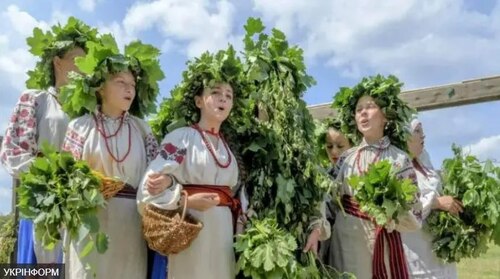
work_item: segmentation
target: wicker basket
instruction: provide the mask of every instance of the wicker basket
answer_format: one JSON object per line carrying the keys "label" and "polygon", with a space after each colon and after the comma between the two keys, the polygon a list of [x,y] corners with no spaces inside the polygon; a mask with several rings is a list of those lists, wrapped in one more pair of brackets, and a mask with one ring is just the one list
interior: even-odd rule
{"label": "wicker basket", "polygon": [[104,176],[101,172],[93,171],[91,172],[101,180],[101,184],[100,191],[106,200],[107,200],[115,196],[118,192],[124,188],[125,184],[124,182],[108,177]]}
{"label": "wicker basket", "polygon": [[[189,247],[193,240],[197,237],[203,226],[202,223],[186,212],[187,200],[186,198],[182,209],[174,210],[166,210],[158,208],[150,204],[145,207],[142,220],[144,237],[148,244],[149,248],[163,255],[167,256],[171,254],[176,254]],[[187,196],[187,192],[183,191],[183,195]]]}

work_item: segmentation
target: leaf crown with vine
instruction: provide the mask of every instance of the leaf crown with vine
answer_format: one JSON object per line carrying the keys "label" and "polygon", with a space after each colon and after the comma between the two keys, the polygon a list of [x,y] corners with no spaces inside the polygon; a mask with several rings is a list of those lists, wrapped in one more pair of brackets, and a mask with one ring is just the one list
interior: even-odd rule
{"label": "leaf crown with vine", "polygon": [[74,47],[79,47],[87,51],[87,42],[99,42],[97,29],[90,27],[81,21],[73,17],[69,17],[66,25],[62,26],[59,24],[55,25],[48,31],[44,33],[40,28],[34,28],[32,36],[27,38],[27,43],[30,47],[29,51],[34,55],[40,57],[40,59],[33,70],[28,71],[28,79],[26,83],[27,88],[34,89],[46,89],[55,85],[55,76],[53,64],[53,58],[57,56],[61,56]]}
{"label": "leaf crown with vine", "polygon": [[[194,97],[206,88],[210,88],[215,86],[219,83],[226,83],[232,86],[234,98],[233,108],[230,114],[235,114],[241,105],[242,99],[238,98],[242,96],[242,92],[247,91],[243,77],[243,66],[233,47],[229,46],[226,50],[221,50],[214,54],[206,52],[199,57],[187,62],[187,69],[182,74],[182,80],[171,92],[171,96],[163,101],[156,117],[150,123],[155,134],[159,138],[163,137],[166,133],[170,132],[176,128],[197,123],[200,119],[200,109],[196,106]],[[223,127],[229,122],[231,120],[224,122]]]}
{"label": "leaf crown with vine", "polygon": [[134,77],[136,82],[136,95],[129,110],[130,114],[142,118],[155,111],[155,104],[156,98],[159,92],[159,81],[165,77],[160,65],[158,58],[160,54],[159,50],[153,46],[139,41],[135,41],[125,46],[124,54],[120,54],[115,40],[113,36],[107,34],[102,36],[100,43],[89,42],[87,45],[88,49],[86,56],[77,58],[75,63],[82,74],[70,73],[70,82],[61,88],[60,98],[63,108],[70,118],[78,117],[86,113],[93,112],[96,108],[98,104],[98,91],[104,83],[106,79],[113,75],[121,72],[130,71]]}
{"label": "leaf crown with vine", "polygon": [[403,150],[407,151],[407,140],[410,134],[408,128],[408,124],[416,110],[409,107],[399,96],[403,84],[395,76],[391,75],[385,77],[381,75],[377,75],[363,78],[361,82],[351,88],[346,87],[342,87],[339,92],[335,95],[332,107],[337,109],[339,119],[341,123],[341,131],[356,144],[360,143],[362,136],[358,130],[355,119],[356,106],[359,99],[364,96],[370,96],[381,109],[388,121],[384,129],[384,135],[388,137],[393,145]]}

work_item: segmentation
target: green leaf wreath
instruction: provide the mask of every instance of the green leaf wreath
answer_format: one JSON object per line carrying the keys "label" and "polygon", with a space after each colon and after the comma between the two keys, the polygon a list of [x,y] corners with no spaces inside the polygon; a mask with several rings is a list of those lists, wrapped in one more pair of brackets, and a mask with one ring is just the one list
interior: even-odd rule
{"label": "green leaf wreath", "polygon": [[125,50],[124,54],[120,54],[115,40],[111,35],[103,35],[100,43],[89,42],[87,45],[88,51],[85,57],[76,58],[76,64],[82,74],[74,73],[70,75],[70,82],[61,88],[60,98],[63,108],[70,118],[75,118],[89,112],[93,112],[98,105],[97,92],[109,76],[124,71],[131,71],[136,80],[136,95],[129,111],[133,115],[142,118],[151,113],[155,112],[155,104],[159,89],[158,82],[164,78],[164,74],[160,67],[158,57],[160,54],[159,50],[151,45],[143,43],[139,41],[135,41],[125,46]]}
{"label": "green leaf wreath", "polygon": [[29,78],[26,82],[27,88],[34,89],[45,89],[55,85],[55,79],[52,59],[56,56],[61,56],[69,50],[75,47],[79,47],[87,51],[87,43],[92,42],[96,43],[99,42],[97,29],[90,27],[74,17],[70,17],[65,26],[57,25],[53,26],[51,30],[44,32],[39,28],[34,28],[32,37],[27,38],[27,42],[30,47],[30,52],[34,55],[40,57],[40,59],[33,70],[28,71]]}
{"label": "green leaf wreath", "polygon": [[406,104],[399,96],[403,84],[393,75],[386,77],[379,75],[363,78],[361,82],[351,88],[343,87],[336,93],[332,107],[338,110],[338,118],[341,122],[342,128],[342,133],[352,140],[357,145],[362,139],[362,134],[358,131],[355,119],[355,112],[357,103],[360,98],[364,96],[369,96],[373,98],[386,117],[388,122],[385,128],[384,135],[388,136],[392,144],[402,150],[407,151],[407,139],[411,133],[407,127],[410,120],[415,111]]}

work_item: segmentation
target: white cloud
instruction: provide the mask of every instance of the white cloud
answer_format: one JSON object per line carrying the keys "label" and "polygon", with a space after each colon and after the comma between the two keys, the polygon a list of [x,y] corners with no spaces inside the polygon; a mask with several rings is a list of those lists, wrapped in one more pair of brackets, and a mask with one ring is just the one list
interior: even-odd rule
{"label": "white cloud", "polygon": [[158,0],[152,2],[135,4],[127,13],[123,22],[124,29],[134,35],[154,27],[164,35],[167,42],[165,45],[170,45],[170,41],[178,41],[187,44],[185,52],[189,57],[196,56],[207,50],[212,51],[227,47],[227,43],[234,42],[238,39],[232,35],[233,23],[235,12],[235,7],[231,2],[223,0],[216,3],[210,3],[210,1],[200,0],[185,1],[181,0]]}
{"label": "white cloud", "polygon": [[482,160],[486,160],[489,159],[500,163],[500,134],[493,136],[489,137],[480,139],[479,141],[467,147],[471,150],[471,154],[475,155]]}
{"label": "white cloud", "polygon": [[102,0],[78,0],[78,6],[84,11],[88,12],[92,12],[94,11],[97,4],[97,3],[101,1]]}
{"label": "white cloud", "polygon": [[110,23],[112,24],[104,25],[100,25],[98,29],[100,33],[104,34],[109,33],[113,35],[117,42],[119,48],[123,51],[125,45],[134,40],[138,37],[132,34],[122,27],[119,23],[115,22]]}
{"label": "white cloud", "polygon": [[25,36],[31,35],[34,27],[38,27],[44,29],[44,30],[48,28],[48,24],[45,22],[36,20],[35,18],[25,11],[21,11],[18,7],[14,5],[10,5],[3,13],[4,16],[8,18],[15,31],[17,31],[20,35]]}
{"label": "white cloud", "polygon": [[[2,101],[2,104],[13,106],[12,101],[17,98],[20,91],[24,89],[24,83],[27,77],[26,71],[34,66],[37,58],[29,53],[24,39],[31,34],[34,27],[39,27],[44,29],[48,28],[47,23],[37,20],[25,11],[21,11],[16,5],[10,5],[4,12],[0,14],[0,21],[4,22],[6,26],[2,31],[4,35],[0,36],[0,86],[1,92],[6,92],[5,97]],[[0,115],[4,115],[6,108],[0,104]],[[10,108],[8,108],[10,114]]]}
{"label": "white cloud", "polygon": [[254,9],[263,15],[266,21],[274,23],[293,37],[297,37],[309,57],[314,58],[319,64],[325,61],[346,77],[358,79],[362,76],[378,72],[387,73],[395,73],[411,87],[438,84],[498,73],[499,69],[498,59],[493,59],[500,51],[500,30],[498,22],[500,15],[500,1],[489,15],[466,9],[463,1],[447,0],[443,1],[421,0],[410,0],[406,1],[332,0],[328,1],[318,0],[305,1],[297,0],[284,0],[276,1],[254,0]]}

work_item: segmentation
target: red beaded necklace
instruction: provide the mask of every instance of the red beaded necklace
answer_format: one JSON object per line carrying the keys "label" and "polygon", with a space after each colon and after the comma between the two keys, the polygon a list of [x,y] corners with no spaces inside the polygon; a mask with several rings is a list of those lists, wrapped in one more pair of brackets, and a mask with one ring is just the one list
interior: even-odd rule
{"label": "red beaded necklace", "polygon": [[124,121],[124,115],[122,115],[118,129],[111,135],[107,135],[105,130],[104,121],[103,117],[101,117],[101,127],[99,127],[99,124],[97,119],[95,115],[94,114],[94,118],[96,125],[98,131],[104,139],[105,141],[105,145],[109,155],[113,158],[113,160],[119,163],[123,162],[128,156],[130,154],[131,148],[131,127],[129,122],[127,123],[128,127],[128,149],[126,153],[123,157],[124,158],[119,159],[112,153],[108,143],[108,139],[109,139],[116,136],[121,129],[123,125]]}
{"label": "red beaded necklace", "polygon": [[[202,139],[210,154],[211,154],[215,161],[217,165],[221,168],[228,168],[232,161],[232,157],[228,146],[222,135],[219,133],[204,131],[200,128],[198,124],[195,124],[191,126],[198,131]],[[203,132],[207,132],[214,135],[218,136],[222,141],[228,155],[228,160],[226,164],[222,164],[218,159],[213,149],[212,145],[205,136]]]}

